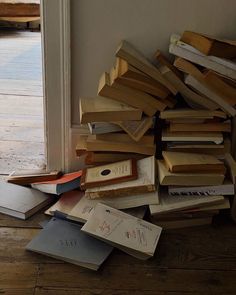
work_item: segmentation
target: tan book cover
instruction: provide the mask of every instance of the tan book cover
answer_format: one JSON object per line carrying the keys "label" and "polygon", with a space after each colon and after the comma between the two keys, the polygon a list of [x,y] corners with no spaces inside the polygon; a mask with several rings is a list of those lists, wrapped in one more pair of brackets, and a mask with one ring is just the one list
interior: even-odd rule
{"label": "tan book cover", "polygon": [[138,177],[136,180],[129,181],[117,184],[104,186],[88,189],[86,190],[85,195],[92,199],[96,198],[109,197],[126,196],[131,195],[151,192],[156,190],[156,161],[154,155],[137,161],[137,165]]}
{"label": "tan book cover", "polygon": [[97,164],[110,163],[125,160],[130,159],[134,159],[138,160],[144,158],[145,156],[146,155],[130,153],[112,152],[86,152],[85,159],[85,164],[89,165],[94,164],[99,165]]}
{"label": "tan book cover", "polygon": [[173,185],[192,186],[213,185],[221,185],[224,181],[224,174],[208,173],[188,173],[190,172],[184,173],[173,173],[169,171],[164,162],[165,161],[158,160],[158,169],[159,181],[161,185]]}
{"label": "tan book cover", "polygon": [[161,232],[162,228],[141,219],[137,218],[118,210],[103,204],[99,203],[95,208],[93,213],[88,220],[81,230],[88,234],[93,236],[106,242],[131,255],[144,260],[149,258],[154,255]]}
{"label": "tan book cover", "polygon": [[85,97],[81,97],[79,101],[80,105],[80,120],[81,124],[89,123],[94,122],[108,122],[120,120],[140,120],[142,116],[142,111],[115,100],[103,97],[97,97],[91,98]]}
{"label": "tan book cover", "polygon": [[82,175],[80,181],[80,185],[81,189],[85,189],[99,186],[112,185],[110,184],[120,183],[128,181],[138,179],[137,170],[137,164],[135,159],[130,159],[122,161],[98,166],[87,168],[82,171]]}
{"label": "tan book cover", "polygon": [[208,155],[189,153],[173,152],[163,151],[162,154],[166,164],[171,172],[182,172],[199,173],[197,172],[206,173],[220,173],[225,174],[226,170],[224,163],[215,157],[211,155]]}
{"label": "tan book cover", "polygon": [[189,124],[183,123],[170,123],[169,128],[170,132],[215,132],[225,132],[230,133],[231,131],[231,122],[229,121],[217,123],[218,122],[213,122],[209,120],[208,122],[204,123],[187,123]]}

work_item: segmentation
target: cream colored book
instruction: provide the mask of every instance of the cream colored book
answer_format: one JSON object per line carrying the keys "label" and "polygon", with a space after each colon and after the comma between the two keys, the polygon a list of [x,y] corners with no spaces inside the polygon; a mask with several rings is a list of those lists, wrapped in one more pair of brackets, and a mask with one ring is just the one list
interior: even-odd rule
{"label": "cream colored book", "polygon": [[116,56],[122,58],[128,62],[129,64],[138,69],[159,82],[165,86],[167,88],[174,94],[178,93],[177,92],[175,88],[169,81],[165,79],[157,68],[146,59],[142,53],[141,53],[136,49],[128,42],[124,40],[125,41],[122,41],[118,48],[116,52]]}
{"label": "cream colored book", "polygon": [[99,203],[95,208],[93,213],[88,220],[81,230],[88,234],[104,241],[137,258],[145,260],[153,256],[155,252],[162,229],[162,228],[143,220],[132,216],[123,212],[103,204]]}
{"label": "cream colored book", "polygon": [[95,122],[107,122],[127,120],[140,120],[142,116],[142,111],[115,100],[103,97],[96,97],[92,98],[86,97],[81,97],[79,102],[80,112],[80,120],[81,124]]}
{"label": "cream colored book", "polygon": [[208,173],[173,173],[169,171],[164,162],[165,161],[159,160],[158,163],[158,169],[159,181],[161,185],[172,185],[193,186],[214,185],[220,185],[223,183],[224,179],[224,174]]}
{"label": "cream colored book", "polygon": [[209,133],[203,132],[171,132],[168,130],[163,130],[162,137],[162,141],[171,141],[194,142],[213,142],[216,144],[221,144],[223,141],[223,137],[222,133],[218,132],[207,132]]}
{"label": "cream colored book", "polygon": [[156,161],[154,155],[137,161],[138,179],[117,184],[104,186],[93,188],[87,189],[85,193],[86,196],[92,199],[106,197],[119,197],[123,196],[123,197],[131,195],[146,193],[156,191],[156,177],[155,173],[156,167]]}
{"label": "cream colored book", "polygon": [[189,153],[173,152],[163,151],[162,154],[166,164],[171,172],[177,172],[175,173],[181,172],[186,173],[184,172],[196,173],[200,172],[201,173],[220,173],[225,174],[226,170],[226,169],[223,162],[219,160],[215,157],[211,155],[198,154],[194,153]]}
{"label": "cream colored book", "polygon": [[168,194],[167,190],[161,190],[160,195],[160,203],[156,205],[149,205],[151,215],[156,215],[183,210],[191,208],[200,207],[224,203],[224,199],[225,200],[223,196],[174,196],[168,195]]}
{"label": "cream colored book", "polygon": [[90,215],[91,215],[95,207],[98,203],[102,203],[117,209],[125,209],[134,208],[146,205],[154,204],[158,204],[159,202],[158,192],[156,191],[152,192],[143,194],[132,195],[124,197],[123,196],[114,198],[115,197],[108,197],[101,199],[91,199],[88,197],[84,196],[74,207],[69,213],[67,217],[69,219],[85,223],[88,219]]}
{"label": "cream colored book", "polygon": [[222,97],[212,90],[205,86],[205,84],[197,80],[197,79],[190,75],[187,75],[185,79],[185,83],[198,91],[213,101],[218,104],[219,107],[229,115],[234,117],[236,114],[236,109],[225,101]]}

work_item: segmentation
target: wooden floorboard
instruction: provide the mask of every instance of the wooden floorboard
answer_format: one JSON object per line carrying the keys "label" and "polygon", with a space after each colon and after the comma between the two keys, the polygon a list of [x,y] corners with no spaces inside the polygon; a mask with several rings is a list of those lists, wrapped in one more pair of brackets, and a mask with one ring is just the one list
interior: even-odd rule
{"label": "wooden floorboard", "polygon": [[7,174],[13,171],[22,172],[37,170],[45,170],[45,148],[43,102],[42,73],[41,40],[41,34],[38,32],[8,31],[0,31],[0,132],[0,174]]}

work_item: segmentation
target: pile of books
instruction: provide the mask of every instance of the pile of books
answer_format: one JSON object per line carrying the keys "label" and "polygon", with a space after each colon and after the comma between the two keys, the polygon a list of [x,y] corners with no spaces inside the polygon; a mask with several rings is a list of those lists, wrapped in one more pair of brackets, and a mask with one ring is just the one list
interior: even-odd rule
{"label": "pile of books", "polygon": [[[236,42],[217,39],[197,33],[186,31],[182,36],[172,35],[169,50],[175,57],[173,64],[158,50],[155,55],[156,65],[152,63],[127,41],[123,41],[117,50],[115,66],[108,72],[103,74],[98,84],[98,96],[93,98],[80,97],[80,122],[88,127],[89,133],[80,136],[76,149],[77,156],[84,159],[85,169],[52,182],[34,183],[33,187],[43,192],[61,195],[58,201],[44,213],[54,216],[49,223],[43,225],[41,232],[27,245],[26,249],[57,258],[95,270],[105,261],[115,247],[140,259],[146,259],[153,256],[162,230],[209,224],[221,210],[236,209],[236,203],[233,199],[235,194],[236,172],[236,163],[232,155],[235,139],[233,127],[236,113],[236,65],[233,60],[236,56]],[[45,203],[45,195],[40,202],[40,209]]]}

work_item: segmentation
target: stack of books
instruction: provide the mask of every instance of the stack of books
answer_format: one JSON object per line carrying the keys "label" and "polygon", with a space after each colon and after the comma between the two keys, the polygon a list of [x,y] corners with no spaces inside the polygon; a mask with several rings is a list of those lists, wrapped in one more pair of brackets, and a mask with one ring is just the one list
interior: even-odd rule
{"label": "stack of books", "polygon": [[219,210],[230,208],[229,198],[234,195],[234,188],[233,179],[226,175],[227,168],[232,164],[232,157],[228,154],[226,158],[228,162],[225,163],[214,156],[201,154],[163,151],[163,160],[158,160],[158,175],[160,186],[160,192],[159,196],[160,202],[158,205],[150,205],[150,211],[154,222],[165,228],[174,228],[191,226],[196,225],[208,224],[212,222],[212,217],[220,212]]}
{"label": "stack of books", "polygon": [[123,41],[117,50],[115,66],[108,72],[103,73],[98,84],[98,96],[93,98],[88,98],[84,97],[80,98],[80,120],[81,124],[88,124],[90,134],[80,137],[76,149],[77,157],[85,156],[85,164],[96,164],[107,163],[131,158],[140,159],[146,156],[155,155],[156,149],[154,142],[154,134],[153,130],[156,114],[168,108],[174,108],[177,101],[173,96],[178,92],[173,85],[162,75],[158,69],[145,58],[142,54],[126,41]]}

